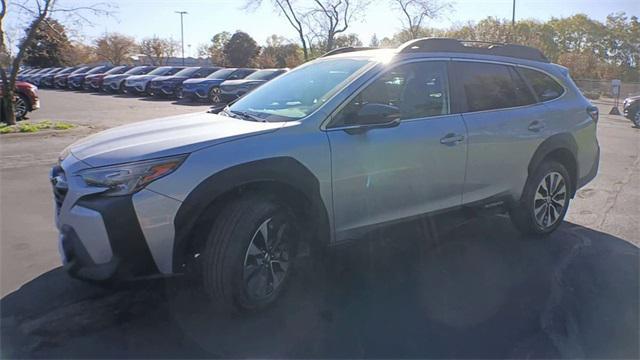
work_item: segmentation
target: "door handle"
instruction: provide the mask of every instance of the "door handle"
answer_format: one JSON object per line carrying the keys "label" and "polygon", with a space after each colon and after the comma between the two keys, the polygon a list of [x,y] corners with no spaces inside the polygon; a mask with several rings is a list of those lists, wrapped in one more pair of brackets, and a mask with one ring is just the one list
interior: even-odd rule
{"label": "door handle", "polygon": [[545,126],[544,122],[537,120],[535,120],[529,124],[528,129],[529,131],[538,132],[542,130]]}
{"label": "door handle", "polygon": [[440,143],[446,145],[454,145],[464,140],[464,136],[459,134],[449,133],[442,138],[440,139]]}

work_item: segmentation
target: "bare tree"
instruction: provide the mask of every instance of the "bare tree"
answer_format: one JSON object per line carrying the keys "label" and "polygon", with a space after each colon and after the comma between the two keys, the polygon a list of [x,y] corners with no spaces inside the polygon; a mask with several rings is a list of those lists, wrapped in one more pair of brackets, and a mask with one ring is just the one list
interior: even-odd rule
{"label": "bare tree", "polygon": [[[109,11],[110,5],[106,3],[96,3],[68,8],[60,5],[58,0],[30,0],[21,2],[15,2],[11,5],[18,10],[22,10],[32,20],[27,22],[29,26],[26,30],[26,34],[19,43],[18,48],[18,52],[10,63],[11,71],[8,75],[4,67],[0,65],[0,75],[2,82],[3,91],[2,102],[2,117],[8,124],[13,125],[16,121],[14,112],[13,103],[15,91],[15,84],[17,75],[24,57],[26,48],[32,43],[37,30],[41,26],[50,26],[47,19],[56,14],[67,17],[72,21],[79,23],[90,22],[85,14],[102,15],[108,15]],[[0,52],[4,54],[10,52],[7,45],[4,27],[4,19],[8,11],[8,5],[6,0],[0,0]]]}
{"label": "bare tree", "polygon": [[143,39],[139,47],[140,53],[146,56],[150,60],[152,65],[163,65],[167,64],[169,58],[173,57],[176,53],[179,45],[174,39],[162,39],[155,35],[152,37]]}
{"label": "bare tree", "polygon": [[313,0],[314,8],[309,11],[309,20],[312,24],[310,25],[313,30],[322,39],[322,42],[325,46],[325,51],[329,51],[334,49],[336,45],[336,37],[347,30],[352,21],[362,14],[365,8],[370,2],[369,0]]}
{"label": "bare tree", "polygon": [[130,58],[135,53],[137,46],[134,38],[129,36],[117,33],[109,33],[111,34],[106,34],[96,40],[96,54],[99,59],[105,60],[110,62],[114,65],[119,65],[130,62]]}
{"label": "bare tree", "polygon": [[438,17],[445,11],[450,10],[451,4],[447,2],[443,2],[439,0],[390,0],[393,5],[402,12],[404,31],[406,31],[412,39],[420,38],[421,28],[425,19],[433,19]]}
{"label": "bare tree", "polygon": [[[306,31],[303,20],[307,14],[299,5],[296,0],[270,0],[273,7],[275,7],[280,14],[284,16],[297,33],[300,40],[303,51],[305,61],[309,59],[309,47],[306,36]],[[261,5],[263,0],[246,0],[244,8],[249,10],[257,8]]]}

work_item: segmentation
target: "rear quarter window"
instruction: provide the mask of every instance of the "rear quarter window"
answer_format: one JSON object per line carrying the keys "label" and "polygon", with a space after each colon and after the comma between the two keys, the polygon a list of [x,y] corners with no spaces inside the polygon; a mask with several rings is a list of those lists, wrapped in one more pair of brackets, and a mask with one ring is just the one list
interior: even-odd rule
{"label": "rear quarter window", "polygon": [[455,68],[456,77],[467,100],[467,111],[471,112],[493,110],[510,108],[532,104],[537,101],[522,79],[510,66],[498,64],[475,62],[457,62]]}
{"label": "rear quarter window", "polygon": [[547,101],[555,99],[561,96],[564,92],[564,88],[555,80],[549,76],[539,71],[526,68],[518,68],[519,72],[527,79],[540,101]]}

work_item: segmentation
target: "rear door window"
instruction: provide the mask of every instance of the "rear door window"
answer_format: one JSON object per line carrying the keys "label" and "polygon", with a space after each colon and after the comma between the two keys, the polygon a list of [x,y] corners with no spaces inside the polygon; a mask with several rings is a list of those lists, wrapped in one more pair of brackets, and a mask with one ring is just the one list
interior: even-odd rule
{"label": "rear door window", "polygon": [[536,102],[534,98],[525,83],[511,67],[506,65],[475,62],[456,62],[455,71],[458,80],[467,102],[467,111],[472,112],[510,108],[532,104]]}
{"label": "rear door window", "polygon": [[549,76],[539,71],[526,68],[519,68],[518,71],[528,80],[537,96],[540,101],[548,101],[560,97],[564,92],[564,88],[557,82]]}

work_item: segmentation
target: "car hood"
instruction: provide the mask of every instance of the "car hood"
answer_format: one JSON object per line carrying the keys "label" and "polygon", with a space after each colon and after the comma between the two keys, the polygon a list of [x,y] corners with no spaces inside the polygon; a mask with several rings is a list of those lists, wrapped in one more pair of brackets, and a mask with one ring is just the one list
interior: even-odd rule
{"label": "car hood", "polygon": [[632,96],[625,98],[624,102],[632,102],[630,101],[640,100],[640,95],[635,95],[637,96]]}
{"label": "car hood", "polygon": [[251,80],[241,79],[239,80],[229,80],[224,82],[222,86],[236,86],[249,85],[253,85],[262,84],[266,82],[265,80]]}
{"label": "car hood", "polygon": [[115,80],[127,78],[132,76],[134,75],[124,74],[115,74],[113,75],[107,75],[103,78],[106,80]]}
{"label": "car hood", "polygon": [[158,77],[154,79],[153,78],[154,82],[165,81],[165,80],[172,81],[176,80],[181,81],[179,80],[184,80],[188,79],[187,77],[183,76],[161,76],[163,77]]}
{"label": "car hood", "polygon": [[143,80],[148,80],[153,79],[159,77],[158,75],[135,75],[127,77],[129,78],[126,79],[132,81]]}
{"label": "car hood", "polygon": [[216,85],[220,84],[225,80],[221,79],[213,79],[201,78],[199,79],[191,79],[185,80],[183,84],[189,84],[193,85],[204,84],[211,84]]}
{"label": "car hood", "polygon": [[77,158],[92,166],[101,166],[149,159],[188,153],[207,147],[250,136],[275,131],[287,123],[268,123],[248,121],[207,113],[200,112],[191,114],[140,122],[110,129],[85,138],[71,145],[68,150]]}

